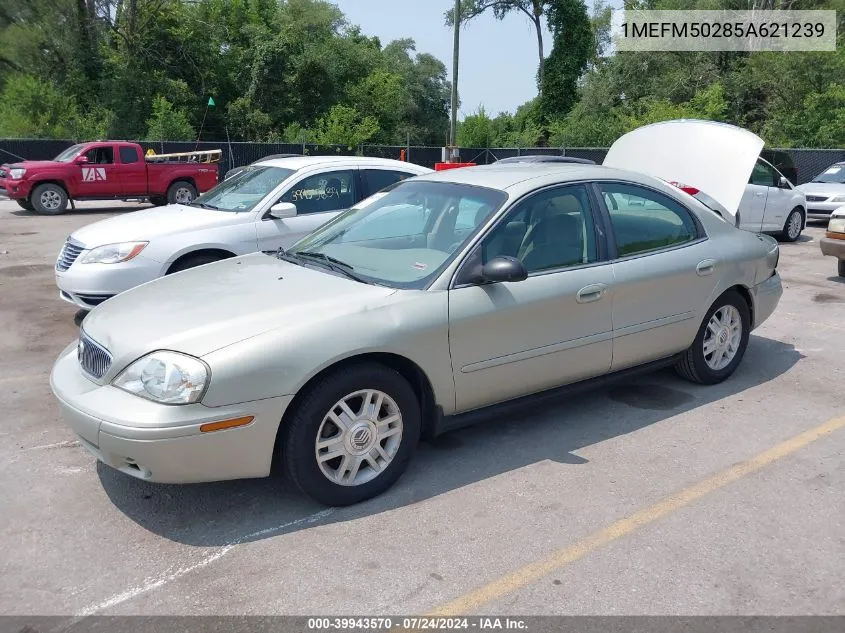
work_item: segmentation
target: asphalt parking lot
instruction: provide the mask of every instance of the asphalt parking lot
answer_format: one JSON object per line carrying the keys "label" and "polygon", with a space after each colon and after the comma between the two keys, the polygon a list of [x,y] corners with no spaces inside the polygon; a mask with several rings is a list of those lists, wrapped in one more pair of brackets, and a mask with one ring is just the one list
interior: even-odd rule
{"label": "asphalt parking lot", "polygon": [[753,334],[744,362],[730,380],[713,388],[690,385],[666,371],[572,398],[548,408],[458,431],[423,445],[404,477],[384,496],[346,509],[326,509],[294,493],[284,481],[266,480],[185,486],[149,485],[96,464],[63,423],[47,383],[51,362],[75,336],[74,307],[59,300],[51,269],[62,243],[75,228],[143,205],[92,203],[61,217],[40,217],[0,201],[0,404],[4,413],[0,434],[0,613],[58,615],[119,614],[339,614],[358,615],[444,613],[543,614],[749,614],[786,615],[845,614],[845,279],[835,277],[836,263],[818,251],[822,225],[811,225],[798,243],[782,245],[780,268],[786,291],[776,314]]}

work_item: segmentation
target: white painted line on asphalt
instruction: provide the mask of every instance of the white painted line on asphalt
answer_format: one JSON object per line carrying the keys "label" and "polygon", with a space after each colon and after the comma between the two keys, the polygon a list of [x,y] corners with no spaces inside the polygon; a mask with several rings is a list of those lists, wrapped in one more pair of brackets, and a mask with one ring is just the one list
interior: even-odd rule
{"label": "white painted line on asphalt", "polygon": [[236,546],[255,538],[264,536],[291,527],[305,523],[314,523],[328,517],[335,510],[330,508],[314,514],[283,524],[251,533],[228,543],[196,563],[187,567],[183,567],[172,572],[168,570],[156,577],[149,578],[142,584],[115,595],[99,603],[91,605],[78,611],[76,615],[80,617],[89,616],[122,603],[174,581],[198,569],[206,567],[223,557]]}

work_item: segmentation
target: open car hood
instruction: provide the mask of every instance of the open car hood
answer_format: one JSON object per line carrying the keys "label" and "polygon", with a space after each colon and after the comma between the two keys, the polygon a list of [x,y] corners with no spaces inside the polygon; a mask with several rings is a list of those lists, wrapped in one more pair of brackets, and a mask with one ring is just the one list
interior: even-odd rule
{"label": "open car hood", "polygon": [[756,161],[764,145],[764,141],[752,132],[732,125],[702,120],[673,120],[640,127],[622,136],[611,146],[603,163],[606,166],[642,173],[673,183],[680,183],[698,189],[723,207],[731,216],[730,220],[734,220]]}

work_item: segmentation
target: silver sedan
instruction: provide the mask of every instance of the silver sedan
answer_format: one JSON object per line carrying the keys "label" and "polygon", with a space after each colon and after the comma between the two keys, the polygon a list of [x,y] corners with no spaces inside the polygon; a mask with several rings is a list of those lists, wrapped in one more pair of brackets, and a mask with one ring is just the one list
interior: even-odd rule
{"label": "silver sedan", "polygon": [[619,140],[603,166],[542,164],[477,167],[449,170],[409,179],[371,197],[277,255],[257,253],[202,266],[137,287],[103,303],[84,318],[79,339],[60,354],[50,380],[66,419],[85,447],[109,466],[143,480],[180,483],[269,476],[276,461],[302,491],[328,505],[348,505],[380,494],[401,477],[421,437],[432,436],[548,393],[560,392],[606,377],[670,365],[688,380],[711,385],[727,379],[741,362],[752,331],[774,312],[782,293],[776,240],[742,230],[668,182],[683,181],[706,191],[726,209],[736,209],[762,142],[742,129],[688,120],[643,128]]}

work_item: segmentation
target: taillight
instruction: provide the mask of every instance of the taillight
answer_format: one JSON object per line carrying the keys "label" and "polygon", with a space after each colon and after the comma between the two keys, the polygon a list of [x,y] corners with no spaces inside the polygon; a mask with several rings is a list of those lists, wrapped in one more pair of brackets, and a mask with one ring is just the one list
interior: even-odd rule
{"label": "taillight", "polygon": [[674,186],[691,195],[696,195],[701,191],[694,187],[681,183],[674,181],[670,181],[672,182],[668,183]]}

